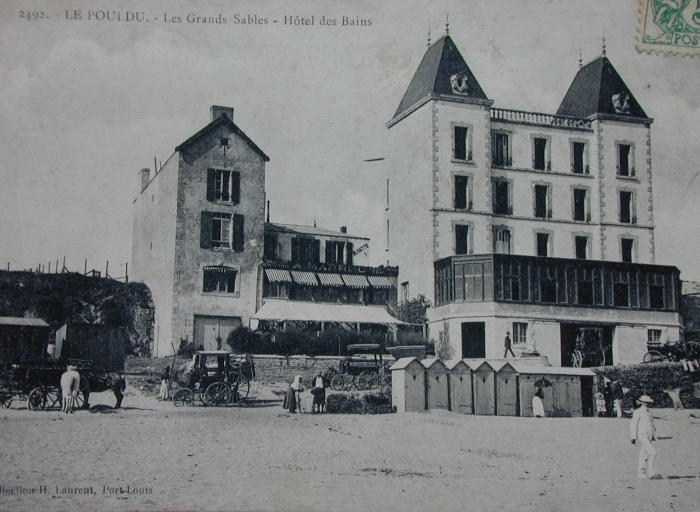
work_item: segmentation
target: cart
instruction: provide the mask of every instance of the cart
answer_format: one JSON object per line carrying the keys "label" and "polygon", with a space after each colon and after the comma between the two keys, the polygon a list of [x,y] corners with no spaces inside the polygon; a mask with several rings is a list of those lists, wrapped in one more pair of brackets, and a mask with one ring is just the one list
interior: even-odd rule
{"label": "cart", "polygon": [[246,356],[237,356],[225,351],[196,351],[185,375],[185,385],[174,392],[172,396],[173,403],[176,407],[191,406],[200,403],[206,406],[225,406],[244,403],[248,396],[250,388],[250,382],[255,376],[253,360]]}
{"label": "cart", "polygon": [[643,358],[643,363],[670,361],[695,360],[700,359],[700,342],[690,341],[668,341],[665,343],[647,343],[647,351]]}
{"label": "cart", "polygon": [[331,389],[338,391],[354,389],[359,390],[367,390],[391,385],[391,375],[387,364],[383,360],[380,344],[352,344],[347,346],[348,356],[341,361],[339,371],[332,376],[330,383]]}

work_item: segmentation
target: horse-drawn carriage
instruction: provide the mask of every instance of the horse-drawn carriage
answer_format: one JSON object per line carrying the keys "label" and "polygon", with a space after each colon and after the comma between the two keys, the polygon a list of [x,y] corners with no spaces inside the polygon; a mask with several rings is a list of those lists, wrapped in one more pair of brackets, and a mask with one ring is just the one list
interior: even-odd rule
{"label": "horse-drawn carriage", "polygon": [[247,399],[250,388],[250,382],[255,376],[254,362],[248,356],[239,356],[223,351],[196,351],[184,376],[184,385],[173,393],[173,402],[176,407],[194,405],[196,400],[207,406],[223,406],[243,403]]}
{"label": "horse-drawn carriage", "polygon": [[377,344],[352,344],[347,346],[348,356],[341,361],[339,371],[330,378],[330,388],[337,391],[354,389],[359,390],[367,390],[379,387],[391,385],[391,375],[388,368],[389,363],[383,361],[381,346]]}
{"label": "horse-drawn carriage", "polygon": [[579,327],[577,333],[575,347],[570,356],[571,362],[571,366],[579,368],[583,367],[604,366],[606,362],[606,353],[603,334],[603,329],[599,327]]}

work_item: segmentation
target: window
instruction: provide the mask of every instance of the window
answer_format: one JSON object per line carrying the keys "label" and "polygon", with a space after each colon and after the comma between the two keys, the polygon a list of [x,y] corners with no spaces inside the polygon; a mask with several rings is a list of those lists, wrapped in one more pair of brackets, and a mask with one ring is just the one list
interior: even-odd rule
{"label": "window", "polygon": [[292,258],[291,259],[293,263],[320,263],[320,241],[310,237],[294,237],[291,241]]}
{"label": "window", "polygon": [[588,211],[587,196],[587,190],[585,189],[573,188],[573,219],[577,221],[590,221],[590,216]]}
{"label": "window", "polygon": [[325,263],[338,264],[343,264],[352,265],[352,258],[353,244],[349,242],[333,241],[329,240],[325,242]]}
{"label": "window", "polygon": [[533,140],[533,168],[537,170],[551,170],[551,163],[548,158],[547,152],[548,146],[548,139],[544,138],[536,137]]}
{"label": "window", "polygon": [[623,262],[633,262],[633,255],[634,239],[622,238],[621,241],[621,258]]}
{"label": "window", "polygon": [[214,248],[231,249],[239,252],[244,250],[244,216],[235,214],[208,212],[202,212],[201,217],[200,248]]}
{"label": "window", "polygon": [[549,207],[549,203],[550,187],[547,185],[535,185],[534,190],[534,216],[537,218],[551,218],[551,210]]}
{"label": "window", "polygon": [[220,140],[220,144],[223,148],[227,148],[229,145],[229,139],[224,137],[221,137]]}
{"label": "window", "polygon": [[661,342],[661,337],[662,331],[659,329],[648,329],[647,332],[647,343],[650,344],[660,344]]}
{"label": "window", "polygon": [[471,207],[470,201],[468,200],[469,194],[468,192],[469,180],[468,176],[459,175],[455,175],[454,180],[455,189],[454,200],[454,205],[455,209],[470,209]]}
{"label": "window", "polygon": [[492,164],[495,166],[504,167],[511,166],[512,164],[510,145],[510,135],[502,132],[492,132]]}
{"label": "window", "polygon": [[527,344],[527,330],[528,324],[523,322],[513,322],[512,326],[513,338],[513,344]]}
{"label": "window", "polygon": [[635,170],[633,164],[633,156],[632,145],[621,143],[617,145],[617,171],[619,176],[635,176]]}
{"label": "window", "polygon": [[401,300],[405,302],[409,300],[409,283],[410,282],[406,281],[401,283]]}
{"label": "window", "polygon": [[664,287],[660,285],[649,285],[649,305],[651,309],[664,309],[665,305],[664,302]]}
{"label": "window", "polygon": [[556,270],[551,267],[541,267],[539,270],[540,298],[541,302],[546,303],[555,303],[557,300],[557,283]]}
{"label": "window", "polygon": [[537,256],[542,257],[547,257],[549,254],[549,234],[547,233],[538,232],[536,234]]}
{"label": "window", "polygon": [[634,211],[633,198],[633,192],[627,191],[619,191],[619,205],[620,209],[619,214],[619,221],[622,223],[636,223],[636,219],[633,212]]}
{"label": "window", "polygon": [[264,233],[264,259],[271,260],[277,260],[277,250],[278,238],[276,234],[272,233]]}
{"label": "window", "polygon": [[588,240],[588,236],[575,236],[575,258],[580,259],[587,259]]}
{"label": "window", "polygon": [[469,252],[469,225],[455,225],[455,255],[468,254]]}
{"label": "window", "polygon": [[501,227],[494,227],[493,233],[494,237],[494,252],[500,254],[511,254],[511,233],[509,228]]}
{"label": "window", "polygon": [[213,266],[211,267],[204,267],[203,276],[203,292],[208,293],[235,293],[236,289],[236,282],[237,272],[234,268],[222,266]]}
{"label": "window", "polygon": [[575,268],[576,285],[577,303],[581,305],[594,305],[594,300],[593,275],[594,271],[586,268]]}
{"label": "window", "polygon": [[221,201],[233,203],[238,203],[240,200],[240,173],[235,171],[228,170],[208,169],[207,182],[207,201]]}
{"label": "window", "polygon": [[453,158],[456,160],[471,160],[472,158],[469,141],[469,131],[468,127],[458,126],[454,126],[454,143]]}
{"label": "window", "polygon": [[571,148],[572,160],[572,172],[576,174],[589,174],[589,169],[587,161],[587,144],[584,142],[572,142]]}
{"label": "window", "polygon": [[[629,285],[625,278],[624,282],[613,282],[614,305],[617,306],[630,307],[629,298]],[[626,276],[626,272],[624,275]]]}
{"label": "window", "polygon": [[512,214],[512,211],[510,197],[510,189],[509,182],[503,179],[493,179],[493,212],[496,214],[508,215]]}

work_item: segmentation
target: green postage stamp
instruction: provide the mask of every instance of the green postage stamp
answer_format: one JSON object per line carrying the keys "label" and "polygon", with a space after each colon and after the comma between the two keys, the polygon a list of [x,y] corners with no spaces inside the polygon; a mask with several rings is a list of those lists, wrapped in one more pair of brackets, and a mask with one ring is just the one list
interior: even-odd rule
{"label": "green postage stamp", "polygon": [[637,50],[653,53],[657,52],[681,55],[700,55],[700,0],[640,0],[640,22],[637,45]]}

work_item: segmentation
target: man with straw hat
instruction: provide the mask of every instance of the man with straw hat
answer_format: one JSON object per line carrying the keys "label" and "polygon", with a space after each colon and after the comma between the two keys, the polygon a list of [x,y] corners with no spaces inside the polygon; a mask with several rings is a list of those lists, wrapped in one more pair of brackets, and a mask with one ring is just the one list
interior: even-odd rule
{"label": "man with straw hat", "polygon": [[634,411],[630,426],[630,435],[632,444],[638,445],[640,449],[638,463],[637,476],[641,478],[661,479],[661,476],[655,473],[655,466],[656,450],[653,443],[656,439],[655,426],[650,412],[647,405],[653,403],[653,399],[647,395],[642,395],[636,401],[641,405]]}

